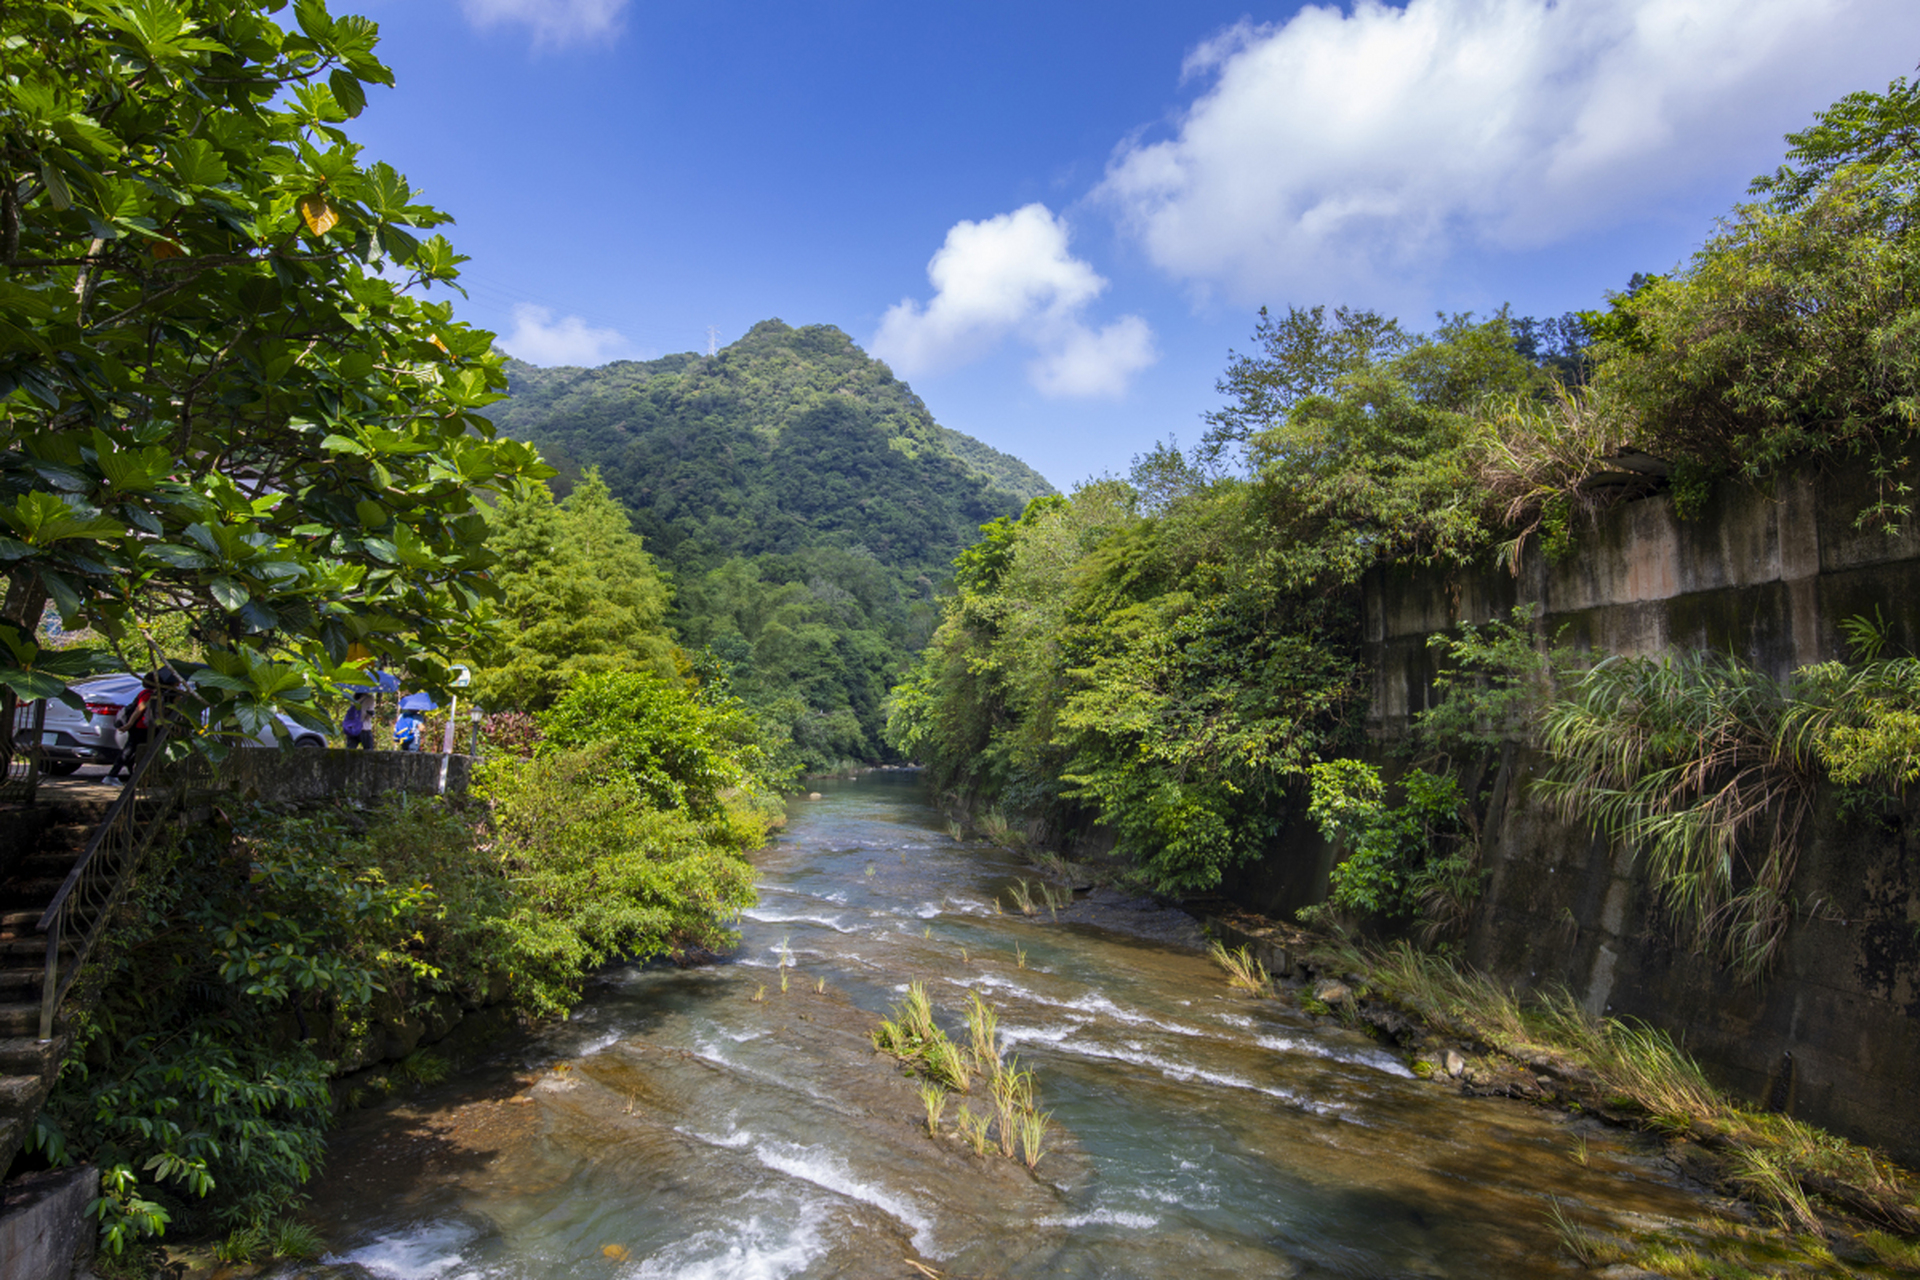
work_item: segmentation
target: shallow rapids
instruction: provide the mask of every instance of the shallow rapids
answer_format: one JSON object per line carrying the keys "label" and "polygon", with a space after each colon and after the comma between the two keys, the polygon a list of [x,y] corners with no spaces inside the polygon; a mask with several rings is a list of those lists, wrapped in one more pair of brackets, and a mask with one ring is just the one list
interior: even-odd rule
{"label": "shallow rapids", "polygon": [[[1354,1032],[1318,1024],[1286,1002],[1232,993],[1179,913],[1080,903],[1055,920],[1013,914],[1007,886],[1023,869],[998,850],[950,840],[911,774],[874,774],[793,804],[790,827],[760,856],[762,902],[744,919],[739,957],[711,968],[625,970],[606,976],[574,1018],[500,1063],[353,1122],[339,1137],[312,1208],[334,1251],[323,1265],[285,1273],[404,1280],[925,1275],[908,1260],[948,1277],[1524,1277],[1576,1273],[1560,1254],[1551,1208],[1595,1226],[1697,1217],[1701,1201],[1619,1134],[1512,1101],[1462,1098],[1450,1087],[1415,1079],[1400,1055]],[[1004,1041],[1037,1076],[1053,1144],[1035,1170],[927,1133],[916,1085],[870,1047],[869,1032],[914,979],[925,982],[943,1024],[964,1038],[961,1008],[973,990],[999,1011]]]}

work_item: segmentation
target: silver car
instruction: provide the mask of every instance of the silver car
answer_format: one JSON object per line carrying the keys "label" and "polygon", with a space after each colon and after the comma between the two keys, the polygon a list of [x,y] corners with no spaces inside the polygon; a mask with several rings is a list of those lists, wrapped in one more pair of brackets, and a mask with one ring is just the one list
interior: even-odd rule
{"label": "silver car", "polygon": [[[119,749],[114,722],[121,709],[136,698],[143,684],[139,676],[117,673],[76,682],[70,687],[84,699],[85,711],[75,710],[59,700],[48,700],[42,732],[43,769],[53,775],[71,774],[87,763],[111,764],[118,759]],[[275,714],[296,747],[327,747],[327,738],[282,714]],[[245,745],[277,746],[280,738],[268,727]],[[18,725],[27,728],[29,707],[22,707]]]}

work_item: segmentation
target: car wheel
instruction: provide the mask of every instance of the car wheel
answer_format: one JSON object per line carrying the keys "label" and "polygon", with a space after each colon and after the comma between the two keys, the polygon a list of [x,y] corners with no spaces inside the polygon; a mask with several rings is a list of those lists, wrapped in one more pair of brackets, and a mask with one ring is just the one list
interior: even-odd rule
{"label": "car wheel", "polygon": [[42,760],[41,769],[43,773],[53,776],[66,776],[76,773],[81,766],[81,762],[72,760]]}
{"label": "car wheel", "polygon": [[326,739],[312,736],[304,736],[296,739],[295,746],[302,748],[323,748],[327,746]]}

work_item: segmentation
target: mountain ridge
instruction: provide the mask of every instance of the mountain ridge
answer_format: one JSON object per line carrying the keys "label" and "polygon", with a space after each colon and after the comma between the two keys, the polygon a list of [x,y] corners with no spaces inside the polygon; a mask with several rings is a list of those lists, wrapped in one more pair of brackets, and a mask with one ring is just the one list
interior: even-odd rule
{"label": "mountain ridge", "polygon": [[867,425],[883,434],[888,449],[911,462],[950,461],[966,476],[1013,500],[1015,511],[1033,497],[1057,492],[1045,478],[1015,457],[935,421],[923,401],[883,363],[865,354],[845,332],[832,325],[791,326],[774,318],[754,325],[742,338],[710,357],[688,351],[645,361],[615,361],[599,366],[535,366],[509,358],[510,397],[487,411],[503,433],[539,444],[565,475],[598,464],[614,489],[640,517],[650,495],[634,477],[617,477],[621,453],[655,430],[686,432],[710,426],[716,416],[755,436],[771,450],[810,413],[835,404],[854,406]]}
{"label": "mountain ridge", "polygon": [[960,551],[977,541],[981,524],[1022,511],[1030,499],[1054,489],[1020,461],[935,422],[918,395],[832,325],[794,327],[769,319],[713,357],[684,353],[587,369],[509,364],[510,396],[487,410],[504,434],[533,442],[562,473],[556,488],[593,466],[673,583],[672,628],[683,647],[725,672],[729,685],[756,713],[774,757],[801,770],[893,758],[882,737],[885,698],[938,622],[937,591]]}

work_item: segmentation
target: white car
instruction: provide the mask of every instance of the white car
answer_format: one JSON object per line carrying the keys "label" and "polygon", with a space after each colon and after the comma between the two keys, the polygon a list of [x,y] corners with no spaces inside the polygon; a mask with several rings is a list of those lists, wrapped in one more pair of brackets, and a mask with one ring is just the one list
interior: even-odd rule
{"label": "white car", "polygon": [[[42,758],[44,771],[56,775],[71,774],[87,763],[113,764],[119,757],[114,721],[120,710],[137,696],[143,684],[139,675],[117,673],[76,682],[71,687],[85,701],[85,711],[76,710],[56,699],[48,700],[42,732]],[[326,737],[280,713],[275,714],[294,745],[302,747],[327,747]],[[279,746],[280,738],[269,727],[244,745]],[[29,708],[23,705],[19,724],[23,729],[31,723],[26,718]]]}

